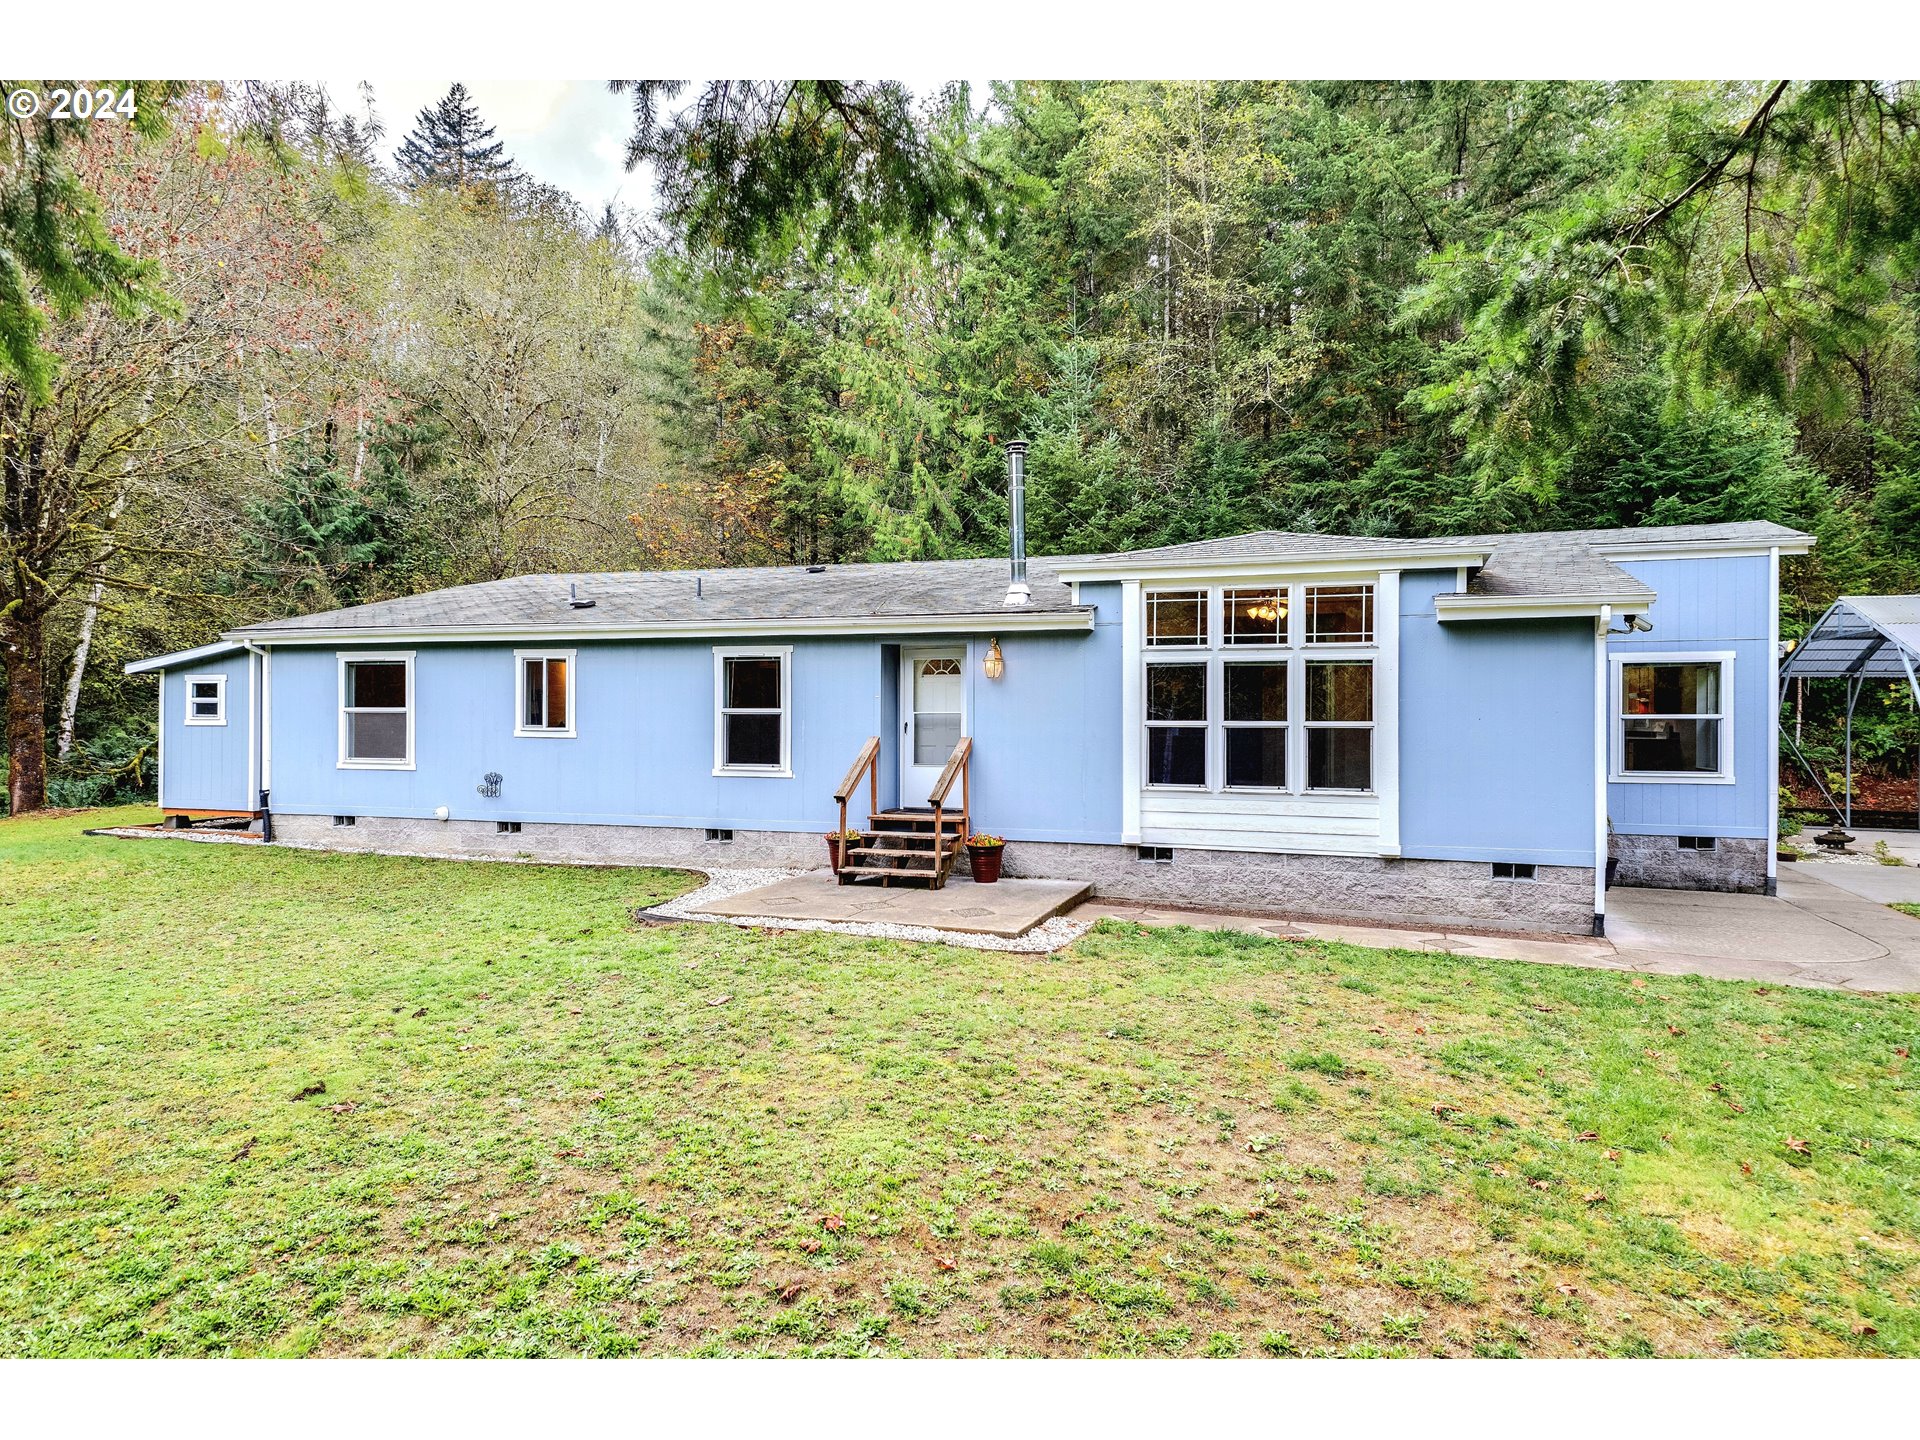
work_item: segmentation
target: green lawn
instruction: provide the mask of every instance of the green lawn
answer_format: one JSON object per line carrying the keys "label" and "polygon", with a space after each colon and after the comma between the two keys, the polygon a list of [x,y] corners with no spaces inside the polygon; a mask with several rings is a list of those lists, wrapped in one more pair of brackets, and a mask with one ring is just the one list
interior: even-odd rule
{"label": "green lawn", "polygon": [[0,822],[0,1350],[22,1354],[1920,1354],[1920,1087],[1905,1052],[1920,1040],[1916,1002],[1107,924],[1062,956],[1036,958],[847,938],[635,923],[631,910],[690,882],[673,873],[421,861],[83,837],[98,814]]}

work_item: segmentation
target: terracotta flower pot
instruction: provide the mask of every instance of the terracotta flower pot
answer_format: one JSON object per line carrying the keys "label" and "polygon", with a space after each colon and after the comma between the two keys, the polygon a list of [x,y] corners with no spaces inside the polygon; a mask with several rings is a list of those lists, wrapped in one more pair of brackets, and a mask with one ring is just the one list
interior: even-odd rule
{"label": "terracotta flower pot", "polygon": [[1000,879],[1005,846],[967,846],[968,852],[971,875],[975,882],[985,884],[995,883]]}
{"label": "terracotta flower pot", "polygon": [[[832,835],[825,836],[829,857],[829,867],[837,869],[840,863],[840,844],[839,837]],[[848,860],[852,862],[851,850],[861,842],[859,838],[850,836],[846,842],[849,853]]]}

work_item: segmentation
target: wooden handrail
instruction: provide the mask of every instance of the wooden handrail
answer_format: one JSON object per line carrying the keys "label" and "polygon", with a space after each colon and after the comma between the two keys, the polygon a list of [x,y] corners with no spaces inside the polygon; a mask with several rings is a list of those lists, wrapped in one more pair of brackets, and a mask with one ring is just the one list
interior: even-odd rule
{"label": "wooden handrail", "polygon": [[839,821],[836,836],[836,874],[847,866],[847,802],[857,788],[861,773],[865,771],[868,775],[870,795],[870,815],[877,812],[877,760],[879,752],[879,737],[868,737],[834,797],[838,805]]}
{"label": "wooden handrail", "polygon": [[929,796],[934,812],[933,827],[936,871],[942,862],[944,842],[943,815],[945,804],[956,776],[960,779],[962,791],[961,844],[971,834],[969,786],[969,770],[972,745],[971,737],[963,737],[955,746]]}

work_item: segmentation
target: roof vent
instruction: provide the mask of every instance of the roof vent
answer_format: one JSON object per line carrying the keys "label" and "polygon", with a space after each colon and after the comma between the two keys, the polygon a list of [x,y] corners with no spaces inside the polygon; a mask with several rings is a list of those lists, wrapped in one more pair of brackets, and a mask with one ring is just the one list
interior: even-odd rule
{"label": "roof vent", "polygon": [[577,583],[569,582],[569,602],[570,608],[577,609],[593,608],[597,602],[591,598],[582,598],[577,594]]}

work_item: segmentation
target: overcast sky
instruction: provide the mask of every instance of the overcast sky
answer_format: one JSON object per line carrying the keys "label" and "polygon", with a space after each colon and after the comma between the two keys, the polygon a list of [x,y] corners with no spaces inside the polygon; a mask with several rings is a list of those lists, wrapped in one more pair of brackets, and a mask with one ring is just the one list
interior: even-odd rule
{"label": "overcast sky", "polygon": [[[629,98],[610,94],[605,81],[465,80],[466,85],[482,117],[516,163],[535,178],[570,192],[590,215],[597,215],[609,201],[645,214],[651,209],[651,184],[646,171],[626,172],[622,158],[631,130]],[[413,127],[419,111],[436,103],[454,83],[447,79],[421,80],[372,79],[375,111],[386,127],[381,146],[390,159]],[[335,104],[357,115],[361,109],[358,79],[324,81]],[[947,81],[910,78],[904,82],[916,97],[927,97]],[[970,100],[976,109],[990,100],[989,81],[973,79]]]}
{"label": "overcast sky", "polygon": [[[611,200],[644,212],[649,208],[648,183],[643,175],[626,173],[621,159],[631,127],[627,99],[608,93],[605,81],[465,80],[479,112],[516,163],[535,178],[568,191],[593,215]],[[420,80],[372,79],[375,110],[387,129],[381,144],[389,159],[413,127],[418,112],[440,100],[453,82],[449,79]],[[356,114],[360,108],[357,79],[325,81],[336,104]]]}

